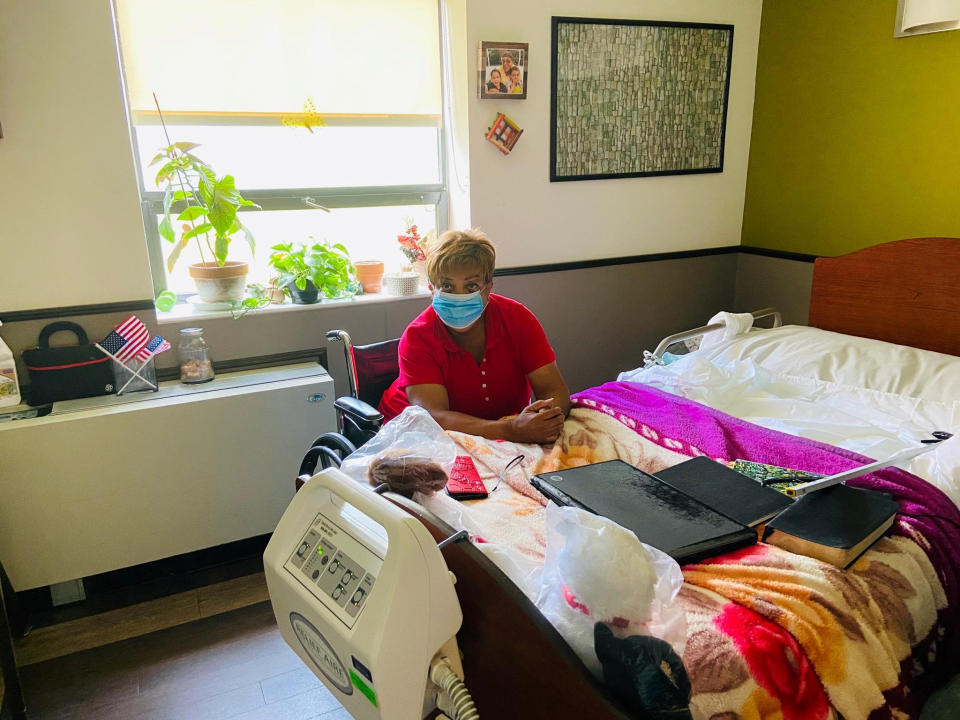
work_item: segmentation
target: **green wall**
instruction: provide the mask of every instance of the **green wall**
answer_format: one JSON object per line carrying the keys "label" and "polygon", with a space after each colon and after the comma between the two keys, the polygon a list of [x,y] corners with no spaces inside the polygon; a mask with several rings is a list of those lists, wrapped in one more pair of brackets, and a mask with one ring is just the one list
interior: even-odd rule
{"label": "green wall", "polygon": [[742,233],[743,245],[822,255],[835,255],[900,238],[928,236],[960,236],[960,30],[898,39],[893,37],[897,0],[763,0],[753,127]]}

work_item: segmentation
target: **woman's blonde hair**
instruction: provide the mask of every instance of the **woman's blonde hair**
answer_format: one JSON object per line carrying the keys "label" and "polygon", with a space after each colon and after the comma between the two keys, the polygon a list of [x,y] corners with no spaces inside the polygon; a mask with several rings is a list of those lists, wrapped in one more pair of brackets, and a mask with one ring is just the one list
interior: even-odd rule
{"label": "woman's blonde hair", "polygon": [[429,249],[426,268],[428,279],[433,286],[439,286],[440,280],[451,272],[466,266],[476,266],[486,282],[492,280],[495,263],[495,249],[484,233],[475,229],[461,231],[448,231],[441,235],[435,245]]}

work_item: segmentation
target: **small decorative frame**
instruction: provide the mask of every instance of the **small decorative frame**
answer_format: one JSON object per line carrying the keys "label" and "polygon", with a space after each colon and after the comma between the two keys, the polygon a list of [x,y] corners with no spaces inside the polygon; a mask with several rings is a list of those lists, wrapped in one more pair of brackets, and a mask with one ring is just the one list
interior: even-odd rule
{"label": "small decorative frame", "polygon": [[563,17],[552,17],[550,182],[648,176],[723,172],[724,143],[733,43],[733,25],[696,23]]}
{"label": "small decorative frame", "polygon": [[478,97],[482,99],[526,99],[527,89],[529,58],[529,43],[481,41],[478,56]]}
{"label": "small decorative frame", "polygon": [[499,113],[492,125],[488,130],[486,139],[499,149],[503,154],[508,155],[512,150],[523,131],[519,126],[503,113]]}

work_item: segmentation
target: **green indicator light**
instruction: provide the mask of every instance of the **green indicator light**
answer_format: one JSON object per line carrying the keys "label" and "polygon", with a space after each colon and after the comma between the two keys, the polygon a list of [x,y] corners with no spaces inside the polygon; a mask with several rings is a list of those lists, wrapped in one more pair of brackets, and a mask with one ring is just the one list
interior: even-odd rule
{"label": "green indicator light", "polygon": [[322,548],[318,546],[317,550],[317,554],[322,556],[323,552]]}
{"label": "green indicator light", "polygon": [[365,697],[376,707],[377,705],[376,693],[351,669],[349,671],[349,675],[352,682]]}

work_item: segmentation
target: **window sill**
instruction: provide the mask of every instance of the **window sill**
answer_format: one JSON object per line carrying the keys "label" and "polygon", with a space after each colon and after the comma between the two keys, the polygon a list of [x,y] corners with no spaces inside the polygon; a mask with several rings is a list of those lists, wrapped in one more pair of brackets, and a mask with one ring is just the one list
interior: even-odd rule
{"label": "window sill", "polygon": [[[430,291],[421,288],[414,294],[402,296],[394,296],[381,293],[361,295],[347,299],[324,300],[313,304],[301,304],[285,303],[280,305],[272,304],[262,308],[249,311],[248,316],[259,316],[267,314],[322,310],[326,308],[336,308],[341,309],[345,307],[387,303],[415,299],[425,299],[431,296]],[[180,302],[169,312],[156,311],[158,325],[181,323],[185,320],[198,320],[232,318],[231,310],[209,310],[196,307],[186,302]]]}

